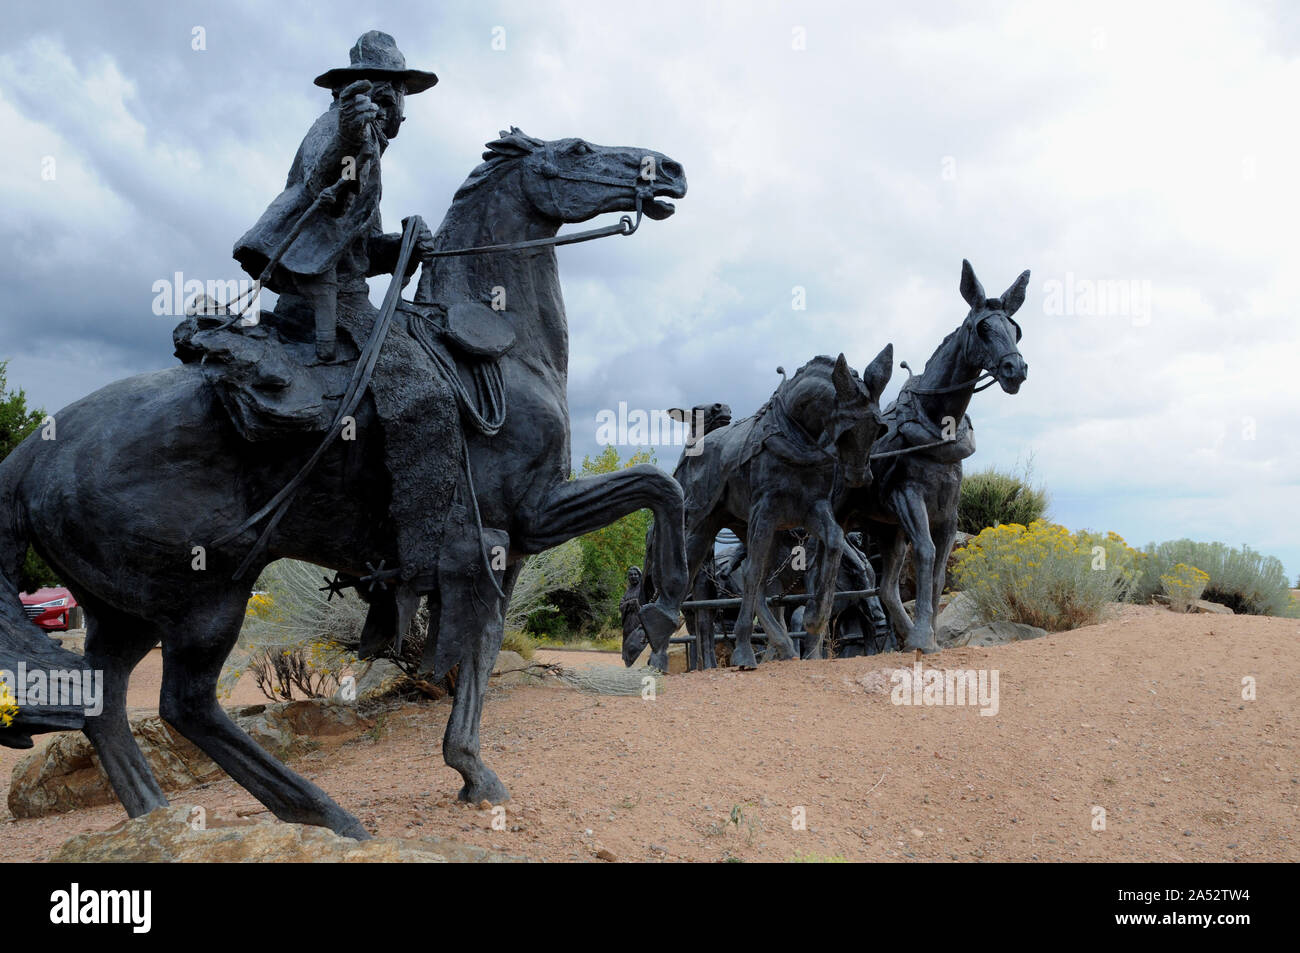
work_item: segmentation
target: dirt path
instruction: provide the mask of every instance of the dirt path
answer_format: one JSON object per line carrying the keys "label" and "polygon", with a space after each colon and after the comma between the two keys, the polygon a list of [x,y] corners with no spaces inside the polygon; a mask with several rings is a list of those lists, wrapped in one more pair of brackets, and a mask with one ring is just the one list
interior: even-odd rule
{"label": "dirt path", "polygon": [[[989,718],[973,707],[891,705],[889,670],[912,661],[902,656],[764,665],[752,674],[726,670],[669,677],[657,699],[593,696],[558,687],[495,689],[484,710],[483,752],[516,797],[506,805],[507,831],[491,830],[492,814],[453,802],[460,778],[441,763],[440,743],[449,703],[410,706],[387,717],[379,737],[345,745],[329,762],[304,760],[296,765],[379,834],[440,834],[541,859],[589,860],[600,852],[622,861],[829,858],[856,860],[1300,860],[1300,782],[1294,701],[1300,694],[1300,621],[1171,613],[1130,606],[1106,624],[1005,647],[951,650],[925,660],[926,667],[997,670],[999,713]],[[107,806],[52,818],[0,822],[0,860],[40,860],[73,833],[110,827],[124,815]],[[222,816],[261,807],[231,781],[175,796]],[[1256,679],[1257,700],[1242,700],[1242,678]],[[1105,810],[1105,831],[1093,830],[1097,808]],[[800,808],[807,829],[793,829]]]}

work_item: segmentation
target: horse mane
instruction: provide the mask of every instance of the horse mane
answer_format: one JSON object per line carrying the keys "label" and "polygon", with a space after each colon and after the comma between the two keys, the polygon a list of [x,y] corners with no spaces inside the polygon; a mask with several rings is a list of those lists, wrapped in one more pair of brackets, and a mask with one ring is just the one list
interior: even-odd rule
{"label": "horse mane", "polygon": [[[783,379],[766,402],[759,409],[754,415],[757,418],[763,416],[773,404],[778,397],[793,389],[803,376],[817,368],[825,368],[825,377],[829,378],[837,359],[826,355],[817,355],[798,368],[793,375]],[[850,371],[855,380],[860,380],[860,374],[850,366]]]}
{"label": "horse mane", "polygon": [[498,139],[486,143],[482,157],[484,161],[472,170],[470,174],[453,195],[453,203],[463,199],[489,181],[502,171],[514,160],[528,155],[546,144],[543,140],[525,134],[517,127],[512,126],[509,131],[502,130]]}

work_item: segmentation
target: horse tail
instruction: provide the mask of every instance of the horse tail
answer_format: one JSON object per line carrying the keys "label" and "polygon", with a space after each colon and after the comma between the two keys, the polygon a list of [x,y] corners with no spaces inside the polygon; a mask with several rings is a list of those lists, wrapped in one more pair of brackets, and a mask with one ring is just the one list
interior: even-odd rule
{"label": "horse tail", "polygon": [[657,583],[653,575],[652,554],[654,550],[655,528],[653,520],[647,530],[645,552],[642,562],[641,604],[653,603],[657,597]]}
{"label": "horse tail", "polygon": [[[64,649],[28,618],[20,600],[19,579],[28,548],[27,536],[21,525],[12,472],[0,466],[0,679],[5,683],[0,689],[0,746],[23,749],[33,747],[32,734],[81,729],[85,721],[84,708],[52,703],[59,700],[52,697],[55,687],[72,677],[80,678],[87,667],[84,659]],[[45,689],[36,704],[28,704],[26,687],[30,673],[41,673]]]}

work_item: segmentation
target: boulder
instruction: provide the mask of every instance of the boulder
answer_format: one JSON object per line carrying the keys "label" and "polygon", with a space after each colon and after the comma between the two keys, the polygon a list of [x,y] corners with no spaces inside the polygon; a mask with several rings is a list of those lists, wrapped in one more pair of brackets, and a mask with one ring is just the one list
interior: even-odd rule
{"label": "boulder", "polygon": [[1192,611],[1197,613],[1220,614],[1235,614],[1231,608],[1222,604],[1217,603],[1202,599],[1197,599],[1192,606]]}
{"label": "boulder", "polygon": [[950,645],[954,647],[963,645],[980,647],[1000,645],[1043,637],[1049,634],[1045,629],[1026,624],[1004,621],[996,621],[971,629]]}
{"label": "boulder", "polygon": [[668,674],[681,674],[688,671],[689,656],[687,646],[683,644],[679,644],[670,646],[668,652]]}
{"label": "boulder", "polygon": [[[116,803],[116,798],[91,743],[82,733],[59,733],[16,765],[9,788],[8,805],[14,817],[36,817],[92,806]],[[371,720],[361,717],[352,706],[317,699],[235,708],[228,714],[265,750],[285,762],[325,744],[341,744],[373,726]],[[164,720],[156,715],[132,719],[131,730],[163,791],[180,791],[226,777],[223,770]]]}
{"label": "boulder", "polygon": [[502,649],[499,653],[493,668],[491,679],[491,685],[501,686],[525,684],[535,684],[541,681],[538,669],[534,669],[531,663],[512,650]]}
{"label": "boulder", "polygon": [[202,809],[186,805],[173,805],[125,822],[105,832],[78,835],[65,842],[52,857],[53,863],[251,863],[281,862],[300,863],[437,863],[458,862],[481,863],[520,862],[524,859],[435,837],[415,839],[379,838],[361,842],[340,836],[325,828],[270,820],[208,824]]}
{"label": "boulder", "polygon": [[974,599],[966,593],[960,592],[953,596],[951,600],[940,613],[935,622],[935,638],[940,646],[958,644],[967,633],[983,624],[984,620],[977,608]]}
{"label": "boulder", "polygon": [[[357,679],[355,687],[355,697],[357,702],[374,702],[398,693],[410,684],[410,680],[403,669],[392,660],[381,658],[370,661]],[[336,698],[341,700],[341,695],[336,693]]]}

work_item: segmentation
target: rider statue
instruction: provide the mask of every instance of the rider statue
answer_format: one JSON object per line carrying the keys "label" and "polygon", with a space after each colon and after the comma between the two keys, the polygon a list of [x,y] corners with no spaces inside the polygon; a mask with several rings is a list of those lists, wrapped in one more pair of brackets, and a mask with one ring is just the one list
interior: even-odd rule
{"label": "rider statue", "polygon": [[[368,298],[367,276],[395,273],[403,235],[383,232],[380,219],[381,157],[401,128],[405,96],[427,90],[438,81],[433,73],[409,68],[390,34],[370,30],[352,47],[349,66],[325,71],[314,83],[333,92],[333,101],[306,134],[291,166],[285,189],[236,245],[233,254],[245,270],[279,295],[270,323],[278,336],[305,340],[314,333],[316,367],[322,370],[357,359],[380,315]],[[457,461],[465,439],[454,394],[406,322],[420,319],[401,312],[386,331],[368,387],[384,433],[385,462],[391,478],[389,508],[400,566],[382,568],[370,577],[372,620],[399,640],[423,592],[472,589],[483,580],[484,548],[477,534],[465,532],[475,525],[475,509]],[[414,252],[403,275],[392,280],[404,282],[435,249],[433,237],[422,222],[415,235]],[[396,582],[396,590],[379,597],[374,582]],[[426,453],[432,443],[451,449],[451,454]],[[439,651],[450,650],[454,640],[446,639]]]}
{"label": "rider statue", "polygon": [[[373,30],[363,35],[351,49],[349,67],[333,69],[316,78],[315,84],[333,91],[333,102],[309,129],[293,161],[284,190],[235,246],[234,256],[250,275],[258,277],[315,202],[317,206],[279,258],[265,285],[283,297],[277,311],[304,305],[313,310],[317,356],[322,362],[336,359],[336,309],[369,307],[366,277],[394,272],[402,235],[382,232],[379,208],[381,193],[380,160],[390,140],[400,132],[405,96],[422,92],[438,82],[434,73],[409,69],[392,36]],[[433,238],[426,227],[418,238],[417,251],[407,271],[413,273],[420,257],[433,250]]]}

